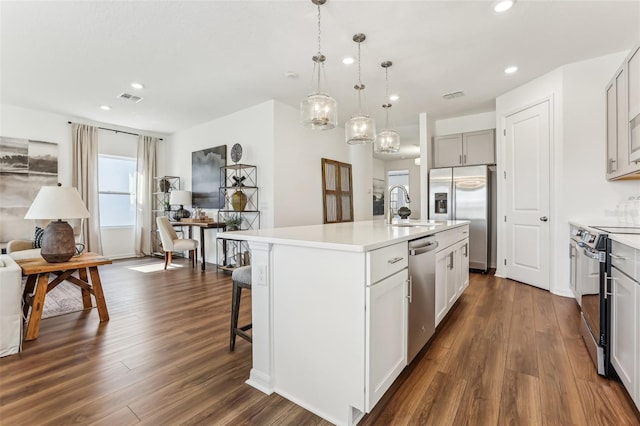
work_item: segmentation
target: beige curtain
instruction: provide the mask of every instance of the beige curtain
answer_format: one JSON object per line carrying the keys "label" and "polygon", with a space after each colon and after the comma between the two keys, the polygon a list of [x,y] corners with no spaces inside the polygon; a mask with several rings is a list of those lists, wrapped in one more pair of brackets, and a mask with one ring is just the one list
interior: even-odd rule
{"label": "beige curtain", "polygon": [[153,204],[154,178],[156,175],[156,155],[159,139],[154,137],[140,135],[138,139],[137,164],[136,197],[136,219],[135,244],[136,256],[152,255],[151,235],[153,227]]}
{"label": "beige curtain", "polygon": [[98,128],[91,126],[73,123],[72,128],[73,162],[73,170],[72,183],[78,190],[90,214],[89,218],[82,223],[82,238],[84,242],[86,251],[102,254],[102,246],[100,229],[98,175]]}

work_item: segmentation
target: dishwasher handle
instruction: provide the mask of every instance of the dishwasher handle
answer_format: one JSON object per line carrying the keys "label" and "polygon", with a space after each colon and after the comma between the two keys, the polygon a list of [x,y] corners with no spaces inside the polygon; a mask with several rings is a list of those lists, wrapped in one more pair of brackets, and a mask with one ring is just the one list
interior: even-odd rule
{"label": "dishwasher handle", "polygon": [[436,241],[430,241],[424,245],[415,247],[411,247],[409,250],[409,254],[410,256],[414,256],[426,253],[434,250],[438,247],[439,243]]}

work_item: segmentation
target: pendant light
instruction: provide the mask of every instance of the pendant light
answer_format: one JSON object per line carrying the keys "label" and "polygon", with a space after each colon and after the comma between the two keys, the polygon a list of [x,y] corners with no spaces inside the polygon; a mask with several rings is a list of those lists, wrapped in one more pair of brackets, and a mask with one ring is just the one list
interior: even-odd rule
{"label": "pendant light", "polygon": [[395,153],[399,152],[400,146],[400,136],[395,130],[389,129],[389,110],[391,109],[392,105],[389,100],[388,79],[388,70],[392,65],[392,61],[386,61],[381,63],[381,65],[385,70],[385,79],[386,83],[385,100],[386,103],[382,105],[385,111],[386,118],[384,130],[378,133],[374,146],[374,152],[379,153]]}
{"label": "pendant light", "polygon": [[345,135],[347,143],[352,144],[360,144],[372,142],[376,139],[375,121],[368,115],[362,112],[362,92],[365,88],[365,85],[361,83],[361,57],[360,50],[361,44],[366,38],[365,34],[359,33],[353,36],[353,41],[358,44],[358,83],[354,87],[358,93],[358,113],[350,118],[350,119],[345,125]]}
{"label": "pendant light", "polygon": [[335,100],[327,94],[321,91],[321,76],[324,76],[326,82],[326,75],[324,75],[324,63],[326,58],[321,52],[321,25],[320,6],[325,4],[326,0],[311,0],[311,2],[317,6],[318,44],[318,49],[317,54],[312,57],[314,64],[312,76],[312,87],[317,74],[317,82],[315,87],[315,91],[300,101],[300,120],[302,125],[313,130],[326,130],[335,128],[337,124],[337,104]]}

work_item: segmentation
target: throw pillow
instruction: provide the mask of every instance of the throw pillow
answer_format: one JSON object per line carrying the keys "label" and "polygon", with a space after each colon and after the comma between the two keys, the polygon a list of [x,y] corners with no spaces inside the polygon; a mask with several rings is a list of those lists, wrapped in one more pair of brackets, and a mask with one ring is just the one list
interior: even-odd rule
{"label": "throw pillow", "polygon": [[35,228],[35,234],[33,244],[33,248],[41,248],[44,231],[44,229],[37,226]]}

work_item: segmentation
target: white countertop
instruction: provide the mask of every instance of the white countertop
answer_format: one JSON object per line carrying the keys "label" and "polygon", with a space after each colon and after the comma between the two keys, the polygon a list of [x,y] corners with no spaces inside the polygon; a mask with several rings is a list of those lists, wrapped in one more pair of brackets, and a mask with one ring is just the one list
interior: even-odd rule
{"label": "white countertop", "polygon": [[622,234],[609,234],[610,239],[626,245],[636,249],[640,250],[640,235]]}
{"label": "white countertop", "polygon": [[290,245],[303,247],[322,248],[342,251],[363,252],[387,246],[398,242],[407,241],[433,234],[471,223],[467,221],[462,220],[454,221],[412,221],[408,223],[420,226],[395,226],[386,224],[383,220],[348,222],[333,224],[288,227],[243,231],[234,231],[219,233],[218,237],[241,240]]}

